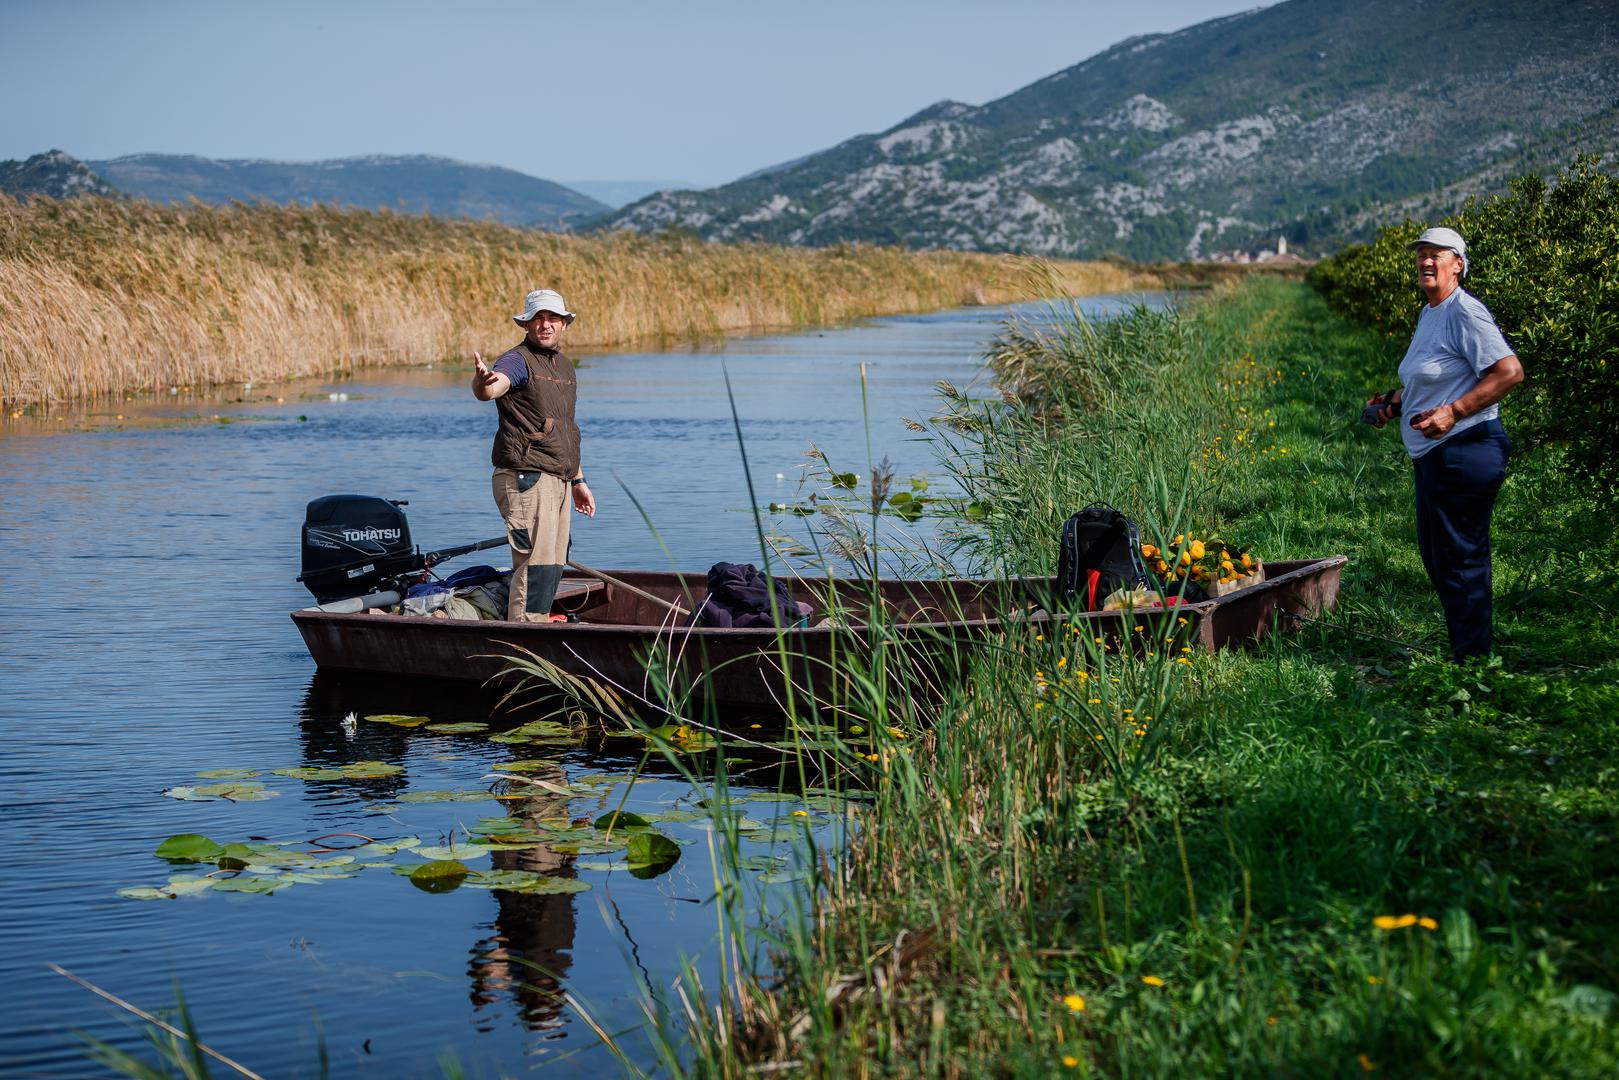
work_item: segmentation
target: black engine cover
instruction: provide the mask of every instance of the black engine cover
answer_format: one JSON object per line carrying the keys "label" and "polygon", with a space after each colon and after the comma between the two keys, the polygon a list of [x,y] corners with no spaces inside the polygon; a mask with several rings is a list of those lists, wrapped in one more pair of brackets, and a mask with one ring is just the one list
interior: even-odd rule
{"label": "black engine cover", "polygon": [[366,594],[388,579],[420,568],[421,558],[412,546],[408,525],[400,503],[378,497],[344,494],[324,496],[308,503],[302,534],[302,572],[298,579],[305,584],[319,604]]}

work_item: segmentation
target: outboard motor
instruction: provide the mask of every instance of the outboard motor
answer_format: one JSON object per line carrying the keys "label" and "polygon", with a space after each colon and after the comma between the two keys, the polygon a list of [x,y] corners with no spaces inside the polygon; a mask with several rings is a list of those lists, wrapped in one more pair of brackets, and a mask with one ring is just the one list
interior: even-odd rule
{"label": "outboard motor", "polygon": [[317,498],[308,504],[302,532],[302,572],[299,578],[320,603],[362,595],[371,591],[389,579],[421,568],[402,508],[408,503],[369,496],[341,494]]}
{"label": "outboard motor", "polygon": [[423,554],[412,545],[402,501],[351,494],[337,494],[316,499],[308,503],[302,533],[302,571],[297,580],[305,585],[321,605],[375,595],[383,603],[398,603],[398,595],[386,600],[388,593],[401,594],[426,576],[425,572],[438,563],[463,554],[507,543],[504,536],[468,545]]}

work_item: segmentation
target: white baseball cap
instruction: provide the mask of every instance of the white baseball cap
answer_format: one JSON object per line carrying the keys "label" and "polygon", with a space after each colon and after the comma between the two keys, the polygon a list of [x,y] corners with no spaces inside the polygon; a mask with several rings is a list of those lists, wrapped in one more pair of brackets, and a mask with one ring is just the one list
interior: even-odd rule
{"label": "white baseball cap", "polygon": [[570,325],[577,315],[568,309],[562,296],[557,291],[549,289],[539,289],[528,293],[525,298],[525,308],[521,314],[513,316],[514,321],[520,324],[528,322],[542,311],[548,311],[563,316]]}
{"label": "white baseball cap", "polygon": [[1468,270],[1468,260],[1466,252],[1466,241],[1456,230],[1446,227],[1431,227],[1422,232],[1418,238],[1407,245],[1408,249],[1413,251],[1424,245],[1448,249],[1454,251],[1462,261],[1462,276],[1466,277]]}

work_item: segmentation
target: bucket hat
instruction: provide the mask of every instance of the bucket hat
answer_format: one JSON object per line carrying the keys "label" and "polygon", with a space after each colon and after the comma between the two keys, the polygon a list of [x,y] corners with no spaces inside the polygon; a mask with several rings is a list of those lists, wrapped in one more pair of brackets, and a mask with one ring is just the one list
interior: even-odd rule
{"label": "bucket hat", "polygon": [[1426,245],[1453,250],[1462,261],[1462,276],[1466,277],[1468,270],[1468,260],[1465,240],[1456,230],[1446,227],[1431,227],[1422,232],[1418,238],[1407,245],[1408,249],[1414,251],[1419,247]]}
{"label": "bucket hat", "polygon": [[528,293],[525,298],[525,307],[521,314],[512,316],[515,322],[526,323],[541,311],[548,311],[563,316],[570,325],[577,315],[568,309],[562,296],[557,291],[549,289],[539,289]]}

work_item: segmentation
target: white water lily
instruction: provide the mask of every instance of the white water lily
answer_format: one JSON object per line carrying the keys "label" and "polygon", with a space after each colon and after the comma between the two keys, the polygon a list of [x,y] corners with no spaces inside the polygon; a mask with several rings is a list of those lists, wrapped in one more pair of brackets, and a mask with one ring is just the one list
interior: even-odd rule
{"label": "white water lily", "polygon": [[341,722],[341,726],[344,733],[347,738],[352,740],[356,735],[357,731],[357,715],[352,712],[344,717]]}

